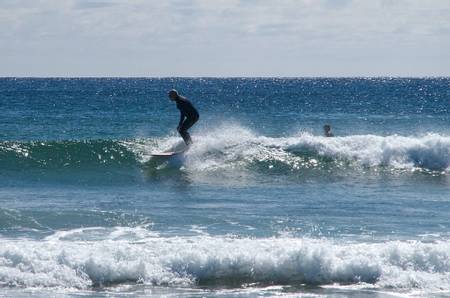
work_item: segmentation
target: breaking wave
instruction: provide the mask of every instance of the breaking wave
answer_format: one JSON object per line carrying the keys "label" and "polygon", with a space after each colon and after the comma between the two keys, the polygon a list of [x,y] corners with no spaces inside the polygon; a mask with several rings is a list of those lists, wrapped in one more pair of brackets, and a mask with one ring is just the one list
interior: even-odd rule
{"label": "breaking wave", "polygon": [[[290,173],[297,170],[313,169],[354,168],[362,167],[433,171],[441,173],[448,173],[450,165],[450,137],[437,134],[430,134],[422,136],[400,136],[356,135],[328,138],[305,133],[287,137],[271,137],[261,136],[238,126],[195,135],[195,143],[183,156],[181,167],[186,170],[199,172],[223,170],[250,170],[265,173]],[[173,137],[127,140],[51,141],[47,142],[0,142],[0,167],[4,169],[17,170],[32,168],[45,169],[78,168],[132,167],[152,164],[151,153],[169,150],[181,145],[179,137]]]}
{"label": "breaking wave", "polygon": [[162,237],[143,228],[118,228],[113,229],[99,228],[79,229],[56,233],[43,240],[3,239],[0,248],[0,287],[40,287],[85,289],[124,283],[132,283],[165,286],[182,286],[211,285],[240,286],[251,283],[262,285],[273,284],[302,285],[357,285],[370,288],[406,291],[414,290],[441,291],[450,291],[450,241],[427,243],[416,241],[393,241],[381,243],[343,243],[334,241],[303,238],[240,238],[221,236]]}

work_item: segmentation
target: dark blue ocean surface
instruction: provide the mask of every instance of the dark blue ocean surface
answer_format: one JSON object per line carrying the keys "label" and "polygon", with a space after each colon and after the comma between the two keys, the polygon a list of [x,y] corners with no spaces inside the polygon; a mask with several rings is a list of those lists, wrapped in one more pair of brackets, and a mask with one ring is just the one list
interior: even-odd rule
{"label": "dark blue ocean surface", "polygon": [[322,123],[331,122],[339,135],[346,135],[372,133],[384,135],[395,134],[424,134],[429,132],[444,133],[449,129],[449,114],[450,82],[449,78],[433,79],[404,79],[392,78],[358,79],[205,79],[21,79],[0,79],[0,101],[2,112],[1,140],[26,140],[117,139],[168,135],[176,126],[177,112],[167,99],[167,91],[174,87],[194,101],[201,113],[202,119],[199,126],[210,130],[225,122],[234,121],[261,134],[277,136],[295,133],[300,129],[321,135]]}
{"label": "dark blue ocean surface", "polygon": [[[105,295],[246,296],[304,294],[308,295],[371,296],[395,294],[450,295],[450,94],[450,78],[259,79],[179,78],[149,79],[120,78],[61,79],[2,78],[0,82],[0,280],[0,295],[45,296],[56,291],[62,295]],[[177,133],[178,111],[166,94],[173,87],[193,102],[200,112],[200,121],[192,128],[193,146],[185,153],[172,158],[155,158],[150,154],[184,147]],[[332,126],[335,137],[323,137],[323,126],[326,122]]]}

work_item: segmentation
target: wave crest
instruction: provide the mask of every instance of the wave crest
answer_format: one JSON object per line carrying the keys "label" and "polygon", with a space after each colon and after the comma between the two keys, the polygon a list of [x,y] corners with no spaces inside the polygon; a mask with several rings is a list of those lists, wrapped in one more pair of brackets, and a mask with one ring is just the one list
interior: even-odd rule
{"label": "wave crest", "polygon": [[[434,134],[430,134],[423,136],[397,136],[357,135],[329,138],[303,133],[289,137],[271,137],[259,136],[242,127],[237,126],[201,134],[196,136],[194,145],[185,155],[184,167],[193,171],[207,171],[221,169],[254,169],[268,173],[273,172],[283,172],[288,173],[296,170],[315,169],[333,170],[333,166],[339,168],[345,167],[349,168],[361,167],[382,167],[386,168],[442,172],[449,171],[450,163],[450,137]],[[176,138],[168,138],[165,142],[161,142],[162,147],[174,144]],[[142,149],[138,154],[144,160],[151,159]],[[150,146],[150,151],[159,148]]]}
{"label": "wave crest", "polygon": [[[360,167],[433,171],[439,173],[448,173],[450,168],[450,137],[437,134],[430,134],[423,136],[398,136],[356,135],[328,138],[304,133],[288,137],[271,137],[261,136],[239,126],[234,126],[198,134],[194,136],[195,143],[176,166],[191,172],[206,172],[226,170],[235,171],[254,171],[265,174],[276,173],[289,174],[298,170],[304,171],[310,169],[333,171],[334,169],[351,168],[356,170]],[[20,170],[32,168],[45,169],[76,168],[133,167],[142,165],[152,161],[151,153],[169,150],[182,145],[179,137],[128,140],[49,141],[45,142],[0,142],[0,167],[12,170]],[[149,164],[161,170],[160,164]]]}
{"label": "wave crest", "polygon": [[83,141],[42,141],[20,142],[0,142],[0,167],[8,169],[21,169],[19,170],[34,168],[42,169],[63,168],[75,168],[98,167],[125,165],[131,165],[135,163],[135,158],[132,152],[128,151],[120,142],[112,140],[85,140]]}
{"label": "wave crest", "polygon": [[64,238],[52,237],[43,241],[23,240],[3,240],[0,249],[0,285],[12,287],[57,287],[86,289],[90,287],[128,282],[170,286],[217,285],[241,286],[248,283],[266,284],[315,285],[329,285],[337,283],[343,285],[365,285],[370,288],[385,288],[401,290],[425,289],[434,291],[439,290],[450,290],[450,243],[444,241],[433,243],[393,241],[384,243],[340,243],[327,240],[319,240],[296,238],[262,238],[258,239],[202,236],[190,237],[175,237],[163,238],[153,234],[135,241],[113,239],[98,241],[68,241],[66,232]]}

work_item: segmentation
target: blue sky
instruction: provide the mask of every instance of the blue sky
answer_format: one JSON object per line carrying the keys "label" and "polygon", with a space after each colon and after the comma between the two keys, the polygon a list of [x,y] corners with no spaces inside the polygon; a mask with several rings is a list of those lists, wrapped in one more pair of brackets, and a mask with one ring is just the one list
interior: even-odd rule
{"label": "blue sky", "polygon": [[272,0],[129,0],[0,0],[0,76],[294,76],[450,76],[450,0]]}

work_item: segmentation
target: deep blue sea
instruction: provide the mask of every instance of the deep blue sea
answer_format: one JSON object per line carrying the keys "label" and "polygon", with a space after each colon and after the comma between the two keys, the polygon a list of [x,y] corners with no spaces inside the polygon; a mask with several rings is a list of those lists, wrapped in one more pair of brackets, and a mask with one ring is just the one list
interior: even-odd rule
{"label": "deep blue sea", "polygon": [[[171,297],[246,297],[274,296],[337,297],[450,296],[450,78],[191,78],[53,78],[1,78],[0,88],[0,297],[160,296]],[[194,143],[186,153],[170,158],[151,157],[152,153],[182,148],[182,140],[176,132],[179,115],[174,103],[168,100],[167,91],[174,88],[189,98],[200,111],[200,120],[191,130]],[[323,137],[323,124],[331,124],[334,137]]]}

